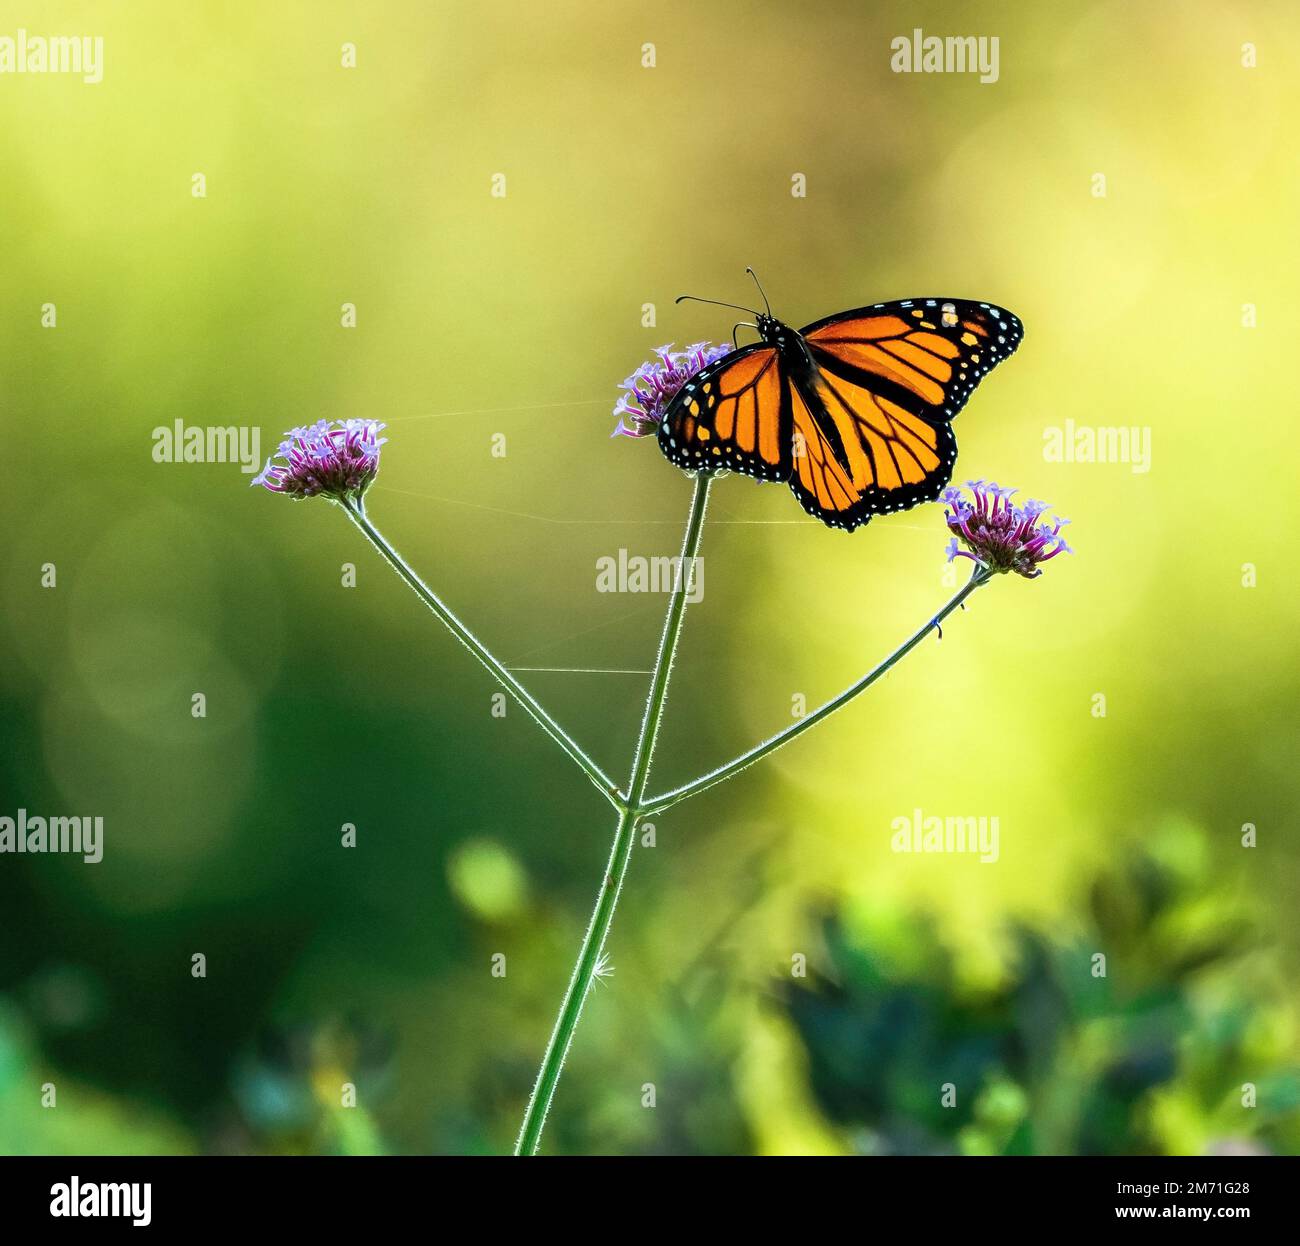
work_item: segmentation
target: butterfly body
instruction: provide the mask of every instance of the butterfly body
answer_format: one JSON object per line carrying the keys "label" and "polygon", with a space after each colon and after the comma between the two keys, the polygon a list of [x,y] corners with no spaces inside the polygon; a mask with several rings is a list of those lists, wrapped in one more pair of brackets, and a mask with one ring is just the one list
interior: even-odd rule
{"label": "butterfly body", "polygon": [[839,313],[797,331],[768,314],[755,315],[760,341],[740,348],[694,375],[669,405],[657,433],[661,450],[673,463],[690,471],[738,471],[763,481],[787,483],[806,510],[830,526],[853,530],[875,514],[897,511],[935,498],[951,478],[957,445],[950,423],[984,375],[1017,348],[1024,331],[1016,316],[988,304],[938,298],[903,300]]}

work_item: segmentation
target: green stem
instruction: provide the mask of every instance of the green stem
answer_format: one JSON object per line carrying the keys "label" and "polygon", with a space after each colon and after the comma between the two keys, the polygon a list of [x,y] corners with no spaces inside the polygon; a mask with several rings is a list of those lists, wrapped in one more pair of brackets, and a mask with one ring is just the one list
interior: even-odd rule
{"label": "green stem", "polygon": [[641,802],[643,816],[654,815],[731,777],[810,729],[841,708],[879,679],[935,629],[978,588],[992,578],[992,573],[982,564],[977,564],[968,582],[937,613],[885,659],[837,696],[789,727],[707,774],[680,787]]}
{"label": "green stem", "polygon": [[375,548],[427,607],[504,687],[508,690],[545,733],[555,741],[583,771],[603,795],[620,811],[625,807],[622,794],[617,785],[564,730],[519,682],[450,610],[401,557],[368,518],[360,499],[340,504],[353,522]]}
{"label": "green stem", "polygon": [[536,1154],[546,1119],[582,1009],[597,972],[629,864],[639,822],[728,779],[824,720],[877,681],[993,576],[986,566],[977,563],[969,581],[925,624],[857,682],[801,720],[706,775],[654,798],[645,796],[704,523],[711,477],[703,472],[697,476],[677,574],[669,604],[626,794],[615,784],[433,592],[370,522],[360,499],[340,503],[352,521],[423,603],[512,695],[547,734],[558,743],[619,812],[614,839],[601,888],[522,1123],[515,1154]]}
{"label": "green stem", "polygon": [[709,473],[698,473],[695,479],[695,486],[681,556],[667,613],[629,783],[627,805],[640,813],[666,698],[671,670],[684,617],[688,594],[694,574],[694,565],[701,539],[711,477]]}
{"label": "green stem", "polygon": [[526,1110],[515,1150],[516,1156],[536,1154],[549,1108],[609,931],[630,860],[653,754],[666,701],[671,669],[684,618],[687,596],[701,539],[711,476],[702,472],[696,476],[694,492],[676,578],[667,613],[644,716],[634,756],[626,801],[622,804],[607,868],[584,939]]}

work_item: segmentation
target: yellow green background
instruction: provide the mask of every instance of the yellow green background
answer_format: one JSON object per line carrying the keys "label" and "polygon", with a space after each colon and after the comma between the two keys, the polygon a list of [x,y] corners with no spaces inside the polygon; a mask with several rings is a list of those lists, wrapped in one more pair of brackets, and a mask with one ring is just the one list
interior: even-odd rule
{"label": "yellow green background", "polygon": [[[759,768],[658,820],[655,847],[636,852],[609,949],[616,973],[588,1004],[544,1144],[552,1151],[756,1152],[1297,1149],[1295,386],[1296,65],[1300,16],[1288,3],[882,4],[2,3],[0,33],[103,35],[104,81],[0,74],[0,418],[4,432],[0,809],[104,816],[105,861],[0,857],[0,1150],[11,1151],[499,1151],[509,1148],[605,862],[610,811],[520,712],[491,716],[492,685],[331,507],[270,497],[232,465],[154,463],[151,430],[164,424],[257,425],[267,455],[284,429],[319,418],[376,417],[390,426],[371,517],[508,665],[646,669],[665,599],[595,591],[598,557],[676,552],[691,485],[649,442],[609,438],[618,383],[659,344],[729,336],[730,312],[672,301],[682,291],[746,303],[753,264],[782,318],[796,325],[886,297],[974,296],[1015,310],[1027,337],[958,418],[958,478],[994,478],[1059,507],[1076,550],[1036,582],[998,580],[861,702]],[[844,536],[807,518],[786,490],[730,478],[715,488],[705,537],[706,595],[688,616],[652,788],[684,781],[790,721],[792,698],[834,695],[947,598],[940,508],[927,505]],[[525,681],[611,772],[626,771],[648,680],[638,675],[533,673]],[[1000,37],[1000,80],[889,72],[890,40],[914,30]],[[890,823],[913,812],[999,817],[998,863],[892,853]],[[1152,467],[1045,462],[1043,430],[1065,423],[1150,428]],[[1051,951],[1042,982],[1026,969],[1026,938]],[[1061,1025],[1023,1029],[1041,994]],[[357,1082],[360,1108],[336,1109],[341,1081]]]}

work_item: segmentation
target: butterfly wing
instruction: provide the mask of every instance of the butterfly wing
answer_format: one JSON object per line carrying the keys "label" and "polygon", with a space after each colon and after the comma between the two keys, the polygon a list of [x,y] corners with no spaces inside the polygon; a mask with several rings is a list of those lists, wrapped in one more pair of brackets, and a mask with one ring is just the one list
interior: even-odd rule
{"label": "butterfly wing", "polygon": [[789,382],[793,437],[791,489],[805,509],[828,525],[851,531],[876,514],[901,510],[936,497],[950,478],[957,451],[955,436],[946,422],[929,422],[863,386],[825,372],[819,387],[800,379]]}
{"label": "butterfly wing", "polygon": [[852,530],[875,514],[901,510],[935,498],[950,479],[958,448],[949,424],[985,374],[1015,350],[1024,335],[1018,318],[990,305],[954,299],[916,299],[882,304],[841,313],[806,327],[801,333],[815,369],[788,382],[793,443],[791,488],[805,509],[829,525]]}
{"label": "butterfly wing", "polygon": [[689,471],[733,470],[767,481],[786,481],[791,475],[791,443],[784,374],[775,348],[758,343],[735,351],[697,373],[671,401],[658,430],[659,447],[672,463]]}
{"label": "butterfly wing", "polygon": [[840,313],[809,325],[801,332],[817,363],[850,379],[869,377],[886,396],[933,419],[950,419],[957,414],[983,376],[1017,349],[1024,335],[1020,319],[991,305],[956,299],[908,299]]}

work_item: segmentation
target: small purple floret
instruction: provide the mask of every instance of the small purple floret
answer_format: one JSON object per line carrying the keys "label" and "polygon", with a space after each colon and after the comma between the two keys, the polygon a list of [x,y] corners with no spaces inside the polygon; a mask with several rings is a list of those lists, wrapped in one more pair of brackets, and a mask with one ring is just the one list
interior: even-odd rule
{"label": "small purple floret", "polygon": [[968,499],[960,488],[947,488],[938,499],[946,506],[945,518],[952,537],[947,548],[949,562],[958,557],[971,559],[997,573],[1013,572],[1026,578],[1037,578],[1041,573],[1041,565],[1063,552],[1073,552],[1059,533],[1068,520],[1048,520],[1041,518],[1049,508],[1046,503],[1030,500],[1018,506],[1010,500],[1016,491],[981,481],[967,482],[974,500]]}
{"label": "small purple floret", "polygon": [[320,420],[308,427],[296,428],[289,432],[263,470],[251,483],[298,500],[321,495],[337,501],[359,499],[377,476],[381,446],[388,440],[377,435],[386,425],[371,419],[350,419],[343,421]]}
{"label": "small purple floret", "polygon": [[730,347],[701,342],[687,347],[685,351],[674,352],[670,345],[656,348],[657,359],[644,364],[622,383],[621,388],[627,391],[618,401],[613,410],[620,422],[612,435],[642,437],[655,435],[670,402],[687,382],[699,371],[729,353]]}

